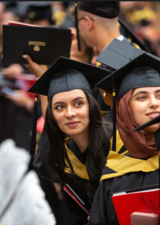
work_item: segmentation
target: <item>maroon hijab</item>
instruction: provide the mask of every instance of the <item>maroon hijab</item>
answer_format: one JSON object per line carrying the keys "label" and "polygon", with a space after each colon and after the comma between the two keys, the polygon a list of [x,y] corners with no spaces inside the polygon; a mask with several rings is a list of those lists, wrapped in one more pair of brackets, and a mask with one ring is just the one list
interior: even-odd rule
{"label": "maroon hijab", "polygon": [[133,131],[137,126],[133,118],[129,104],[129,101],[133,94],[134,90],[132,90],[128,92],[120,99],[119,104],[119,108],[116,117],[117,121],[117,125],[119,132],[121,138],[130,155],[133,157],[138,158],[142,158],[146,159],[157,154],[155,143],[154,133],[146,133],[140,130],[141,131],[133,132]]}

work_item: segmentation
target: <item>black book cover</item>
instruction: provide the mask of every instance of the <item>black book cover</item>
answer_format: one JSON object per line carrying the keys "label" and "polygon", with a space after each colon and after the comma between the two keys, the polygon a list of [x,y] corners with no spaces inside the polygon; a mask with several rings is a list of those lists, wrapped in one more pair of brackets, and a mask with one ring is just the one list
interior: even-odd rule
{"label": "black book cover", "polygon": [[25,26],[7,25],[3,25],[3,57],[4,63],[13,63],[26,64],[26,60],[21,56],[25,54],[30,56],[32,60],[39,64],[47,65],[51,65],[59,56],[70,57],[71,35],[71,30],[67,29],[63,29],[50,27],[35,27]]}

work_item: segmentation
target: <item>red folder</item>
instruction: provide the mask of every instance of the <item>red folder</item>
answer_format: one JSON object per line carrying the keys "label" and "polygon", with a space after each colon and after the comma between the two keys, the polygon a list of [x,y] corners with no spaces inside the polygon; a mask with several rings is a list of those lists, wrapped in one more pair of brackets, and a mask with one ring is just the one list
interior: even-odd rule
{"label": "red folder", "polygon": [[23,26],[27,26],[38,27],[42,27],[38,25],[34,25],[26,23],[19,22],[13,21],[9,21],[8,25],[12,25]]}
{"label": "red folder", "polygon": [[133,212],[137,212],[152,213],[156,214],[160,217],[159,198],[159,188],[155,189],[153,189],[135,192],[129,193],[124,192],[113,195],[112,198],[116,212],[118,219],[120,225],[130,225],[130,217]]}

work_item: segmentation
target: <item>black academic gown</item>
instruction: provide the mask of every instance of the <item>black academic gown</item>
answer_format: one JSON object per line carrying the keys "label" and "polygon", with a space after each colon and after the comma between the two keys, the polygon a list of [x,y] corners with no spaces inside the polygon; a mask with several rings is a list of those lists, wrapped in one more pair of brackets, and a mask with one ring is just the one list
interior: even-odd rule
{"label": "black academic gown", "polygon": [[[87,191],[87,187],[89,180],[88,174],[87,174],[86,170],[85,163],[88,153],[88,149],[86,149],[82,154],[80,151],[77,145],[73,140],[73,139],[68,138],[69,141],[66,142],[67,149],[67,153],[69,157],[70,159],[70,157],[74,157],[74,161],[73,158],[72,159],[72,165],[76,175],[74,175],[74,177],[72,181],[69,179],[71,175],[68,172],[68,182],[67,182],[70,186],[82,200],[84,202],[87,209],[90,210],[91,206],[91,205],[88,198]],[[85,225],[88,223],[87,219],[88,215],[70,196],[66,193],[65,192],[65,197],[67,206],[72,218],[71,219],[71,225]],[[68,168],[66,166],[66,173]]]}
{"label": "black academic gown", "polygon": [[[101,182],[98,188],[93,202],[89,224],[90,225],[117,225],[119,224],[111,197],[113,193],[121,192],[132,189],[144,187],[152,185],[157,185],[159,180],[159,172],[158,155],[151,158],[147,160],[135,159],[129,155],[128,151],[122,157],[125,162],[125,164],[123,160],[122,167],[120,166],[122,162],[120,154],[114,153],[111,150],[111,159],[109,155],[108,161],[102,172]],[[117,167],[113,162],[114,157],[117,157]]]}

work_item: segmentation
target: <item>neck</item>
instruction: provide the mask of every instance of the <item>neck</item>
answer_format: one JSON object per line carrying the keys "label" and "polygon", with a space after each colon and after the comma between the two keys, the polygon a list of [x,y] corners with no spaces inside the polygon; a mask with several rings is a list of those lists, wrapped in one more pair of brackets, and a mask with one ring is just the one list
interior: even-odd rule
{"label": "neck", "polygon": [[88,128],[84,131],[82,131],[84,132],[76,135],[73,135],[72,138],[76,143],[78,147],[79,148],[81,153],[83,153],[85,151],[89,144],[88,135]]}
{"label": "neck", "polygon": [[97,32],[96,39],[96,46],[97,50],[101,53],[105,47],[111,43],[114,39],[120,36],[120,33],[118,27],[117,29],[107,28],[109,29],[100,28],[102,29],[97,29],[96,34]]}

